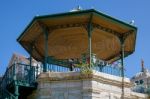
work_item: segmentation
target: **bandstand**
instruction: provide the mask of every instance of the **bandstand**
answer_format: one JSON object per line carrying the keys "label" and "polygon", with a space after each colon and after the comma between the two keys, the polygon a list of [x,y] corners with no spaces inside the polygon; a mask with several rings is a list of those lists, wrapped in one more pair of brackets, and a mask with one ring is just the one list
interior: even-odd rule
{"label": "bandstand", "polygon": [[[102,13],[93,9],[85,10],[75,11],[64,13],[55,14],[42,16],[38,16],[34,17],[30,23],[18,38],[17,40],[22,47],[30,54],[30,60],[34,59],[43,63],[41,70],[42,70],[41,74],[45,74],[49,72],[55,73],[62,72],[80,72],[85,71],[83,75],[88,75],[94,70],[100,72],[102,72],[121,77],[122,79],[121,87],[122,91],[121,97],[124,99],[124,58],[130,55],[134,52],[135,48],[136,36],[137,28],[134,26],[124,22]],[[39,75],[35,74],[36,67],[31,66],[32,61],[30,61],[28,74],[29,80],[25,83],[18,79],[15,74],[15,66],[13,69],[13,75],[17,78],[12,80],[8,82],[15,80],[13,84],[7,82],[7,88],[13,88],[14,92],[10,92],[15,99],[23,99],[19,93],[25,93],[29,90],[36,90],[38,83],[37,83]],[[120,67],[114,67],[110,64],[120,60]]]}

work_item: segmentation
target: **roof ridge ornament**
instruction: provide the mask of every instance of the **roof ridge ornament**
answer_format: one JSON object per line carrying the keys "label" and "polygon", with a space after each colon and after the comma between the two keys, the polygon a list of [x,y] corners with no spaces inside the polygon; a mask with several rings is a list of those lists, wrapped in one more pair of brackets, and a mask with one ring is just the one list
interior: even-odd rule
{"label": "roof ridge ornament", "polygon": [[132,21],[128,23],[131,25],[135,25],[135,21],[133,20],[130,20]]}
{"label": "roof ridge ornament", "polygon": [[77,7],[72,9],[70,12],[81,11],[82,9],[82,8],[79,4]]}

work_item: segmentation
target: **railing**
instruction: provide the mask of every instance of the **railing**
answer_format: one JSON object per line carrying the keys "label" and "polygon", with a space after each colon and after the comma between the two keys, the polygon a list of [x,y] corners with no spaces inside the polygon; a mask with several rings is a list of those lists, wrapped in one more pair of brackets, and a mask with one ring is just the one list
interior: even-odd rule
{"label": "railing", "polygon": [[[49,56],[48,58],[48,62],[47,67],[48,71],[59,72],[67,72],[72,71],[73,68],[73,71],[78,71],[76,72],[80,71],[80,68],[77,66],[75,65],[80,64],[88,64],[88,57],[87,57],[84,55],[83,54],[81,59],[76,58],[78,59],[70,59],[60,60],[56,59],[52,56]],[[104,61],[99,59],[95,58],[92,58],[92,65],[93,63],[92,69],[97,71],[113,75],[117,76],[121,76],[121,69],[119,65],[120,65],[119,61],[118,61],[114,64],[106,64],[108,63]],[[92,56],[94,57],[94,55]]]}
{"label": "railing", "polygon": [[100,66],[96,66],[95,65],[94,70],[105,73],[117,76],[121,76],[121,69],[118,67],[114,67],[110,65],[111,66],[107,65],[109,66],[105,66],[99,65]]}
{"label": "railing", "polygon": [[140,93],[146,93],[146,89],[144,85],[136,85],[130,89],[132,89],[132,91]]}
{"label": "railing", "polygon": [[37,76],[39,73],[37,66],[31,66],[26,64],[16,63],[6,69],[6,71],[1,81],[0,86],[0,99],[16,99],[16,98],[13,94],[15,93],[13,92],[11,93],[9,88],[13,86],[13,87],[17,86],[21,85],[19,86],[36,87],[35,85],[35,81],[37,77]]}
{"label": "railing", "polygon": [[16,99],[16,98],[13,94],[8,91],[6,90],[8,89],[2,89],[1,87],[0,92],[0,99]]}
{"label": "railing", "polygon": [[[15,63],[17,64],[14,64],[8,68],[7,69],[5,73],[5,74],[2,79],[1,86],[5,89],[7,85],[11,84],[14,81],[21,82],[21,84],[28,84],[30,85],[34,83],[40,71],[37,67],[38,66],[32,66],[24,64],[19,63]],[[119,67],[115,67],[107,65],[107,66],[102,65],[98,65],[96,64],[92,69],[97,71],[113,75],[120,76],[121,71]],[[70,70],[69,65],[68,67],[60,66],[59,66],[55,64],[48,64],[47,66],[49,71],[58,72],[69,72]],[[73,71],[80,72],[80,68],[75,66],[73,67]]]}
{"label": "railing", "polygon": [[[113,75],[117,76],[121,76],[121,69],[119,67],[115,67],[107,65],[108,66],[99,65],[97,65],[92,68],[92,69],[97,71],[100,72],[101,72]],[[69,72],[70,70],[70,68],[69,67],[65,67],[52,64],[48,64],[47,67],[48,67],[48,71],[57,72]],[[80,68],[74,66],[73,71],[79,72],[80,70]]]}
{"label": "railing", "polygon": [[2,87],[5,89],[7,86],[8,85],[14,82],[15,81],[19,82],[17,83],[21,82],[23,84],[27,84],[31,85],[34,81],[35,83],[36,78],[38,74],[38,70],[37,72],[38,68],[37,67],[24,64],[19,63],[15,63],[17,64],[14,64],[8,68],[7,69],[2,79],[1,86]]}
{"label": "railing", "polygon": [[[68,67],[60,66],[52,64],[48,64],[48,71],[57,72],[69,72],[70,70],[70,68]],[[80,69],[75,67],[73,70],[74,71],[80,71]]]}
{"label": "railing", "polygon": [[149,94],[150,96],[150,87],[147,87],[142,84],[138,85],[136,85],[130,89],[133,91],[139,93]]}
{"label": "railing", "polygon": [[[19,85],[24,86],[32,86],[36,85],[34,83],[38,75],[38,73],[39,75],[41,70],[42,72],[42,68],[38,68],[38,66],[31,66],[26,64],[16,63],[14,64],[8,68],[7,68],[5,73],[0,84],[1,94],[0,92],[1,96],[0,99],[3,95],[4,98],[13,99],[16,97],[7,90],[8,89],[8,85],[16,83]],[[65,66],[61,66],[61,65],[63,63],[60,62],[58,63],[62,63],[61,64],[60,65],[54,64],[47,64],[47,67],[49,71],[54,72],[66,72],[73,71],[80,72],[81,70],[80,68],[75,65],[72,64],[72,70],[70,67],[71,64],[67,62],[65,62]],[[121,71],[119,67],[110,65],[94,64],[96,65],[92,66],[92,69],[97,71],[113,75],[120,76]]]}

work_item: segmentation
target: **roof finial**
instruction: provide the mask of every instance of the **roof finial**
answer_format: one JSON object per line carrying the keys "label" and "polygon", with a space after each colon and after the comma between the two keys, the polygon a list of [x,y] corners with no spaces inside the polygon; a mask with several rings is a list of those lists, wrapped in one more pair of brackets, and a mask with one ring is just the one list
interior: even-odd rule
{"label": "roof finial", "polygon": [[77,7],[72,9],[71,12],[77,11],[81,11],[82,9],[82,8],[79,4]]}
{"label": "roof finial", "polygon": [[144,72],[144,61],[145,60],[141,59],[141,72]]}
{"label": "roof finial", "polygon": [[78,11],[82,10],[81,6],[79,5],[78,4],[77,9]]}

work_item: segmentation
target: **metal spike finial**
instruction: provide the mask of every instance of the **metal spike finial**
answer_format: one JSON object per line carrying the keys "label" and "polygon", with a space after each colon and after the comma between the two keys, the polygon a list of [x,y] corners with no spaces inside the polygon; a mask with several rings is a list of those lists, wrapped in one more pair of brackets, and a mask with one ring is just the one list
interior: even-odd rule
{"label": "metal spike finial", "polygon": [[141,59],[141,72],[144,72],[144,61],[145,60]]}

